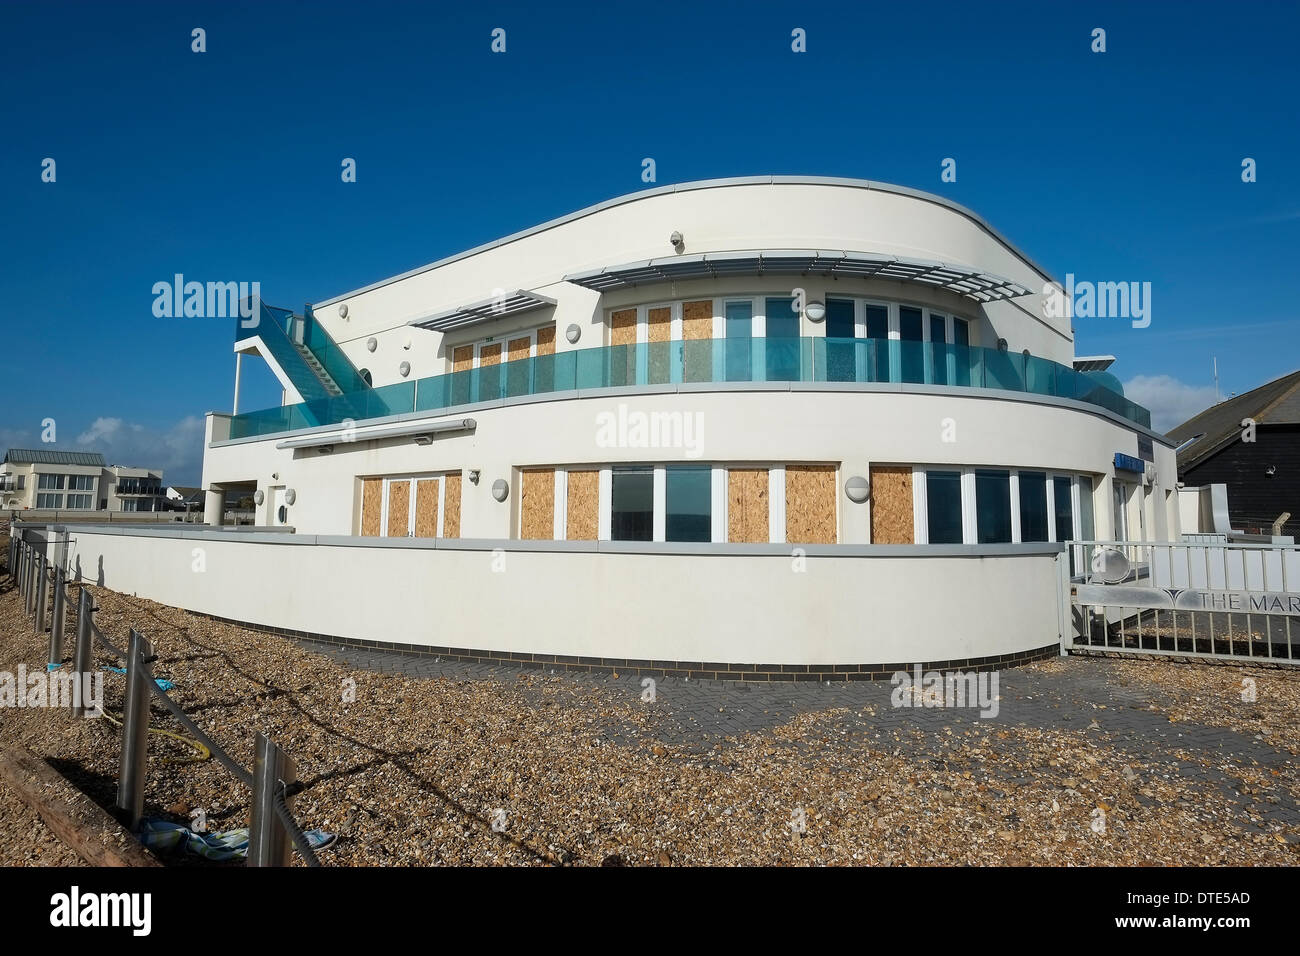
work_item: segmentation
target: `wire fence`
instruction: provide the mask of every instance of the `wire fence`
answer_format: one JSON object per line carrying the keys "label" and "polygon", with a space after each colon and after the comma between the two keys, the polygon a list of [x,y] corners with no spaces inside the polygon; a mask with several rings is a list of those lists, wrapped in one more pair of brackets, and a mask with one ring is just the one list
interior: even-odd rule
{"label": "wire fence", "polygon": [[[68,542],[23,529],[10,534],[6,570],[22,598],[36,637],[49,632],[48,671],[54,671],[64,665],[63,638],[69,604],[76,603],[76,644],[73,668],[74,680],[84,687],[95,668],[92,658],[94,644],[124,663],[126,676],[125,709],[121,727],[121,747],[116,806],[129,817],[131,829],[138,830],[142,819],[150,712],[149,701],[151,694],[228,772],[253,793],[248,860],[248,866],[288,865],[291,845],[308,867],[321,866],[312,846],[294,818],[288,802],[301,789],[294,778],[293,761],[263,733],[256,736],[254,769],[247,769],[189,717],[155,676],[150,666],[156,659],[150,642],[139,630],[131,629],[127,650],[114,645],[93,620],[94,606],[90,589],[81,586],[75,603],[69,591],[64,564]],[[83,699],[78,705],[78,717],[92,716]],[[53,545],[59,554],[52,562],[47,554]]]}

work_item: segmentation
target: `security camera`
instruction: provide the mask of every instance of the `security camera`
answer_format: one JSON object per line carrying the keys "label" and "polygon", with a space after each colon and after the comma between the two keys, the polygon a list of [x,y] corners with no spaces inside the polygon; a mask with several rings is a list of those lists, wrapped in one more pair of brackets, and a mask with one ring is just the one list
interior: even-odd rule
{"label": "security camera", "polygon": [[681,248],[684,242],[683,236],[680,231],[674,231],[670,237],[670,243],[674,248],[679,249]]}

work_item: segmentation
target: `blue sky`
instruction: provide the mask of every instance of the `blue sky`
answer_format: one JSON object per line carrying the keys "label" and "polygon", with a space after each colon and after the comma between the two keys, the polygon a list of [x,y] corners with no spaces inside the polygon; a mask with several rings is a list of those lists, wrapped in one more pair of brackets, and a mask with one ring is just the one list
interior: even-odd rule
{"label": "blue sky", "polygon": [[[1245,390],[1300,366],[1300,315],[1293,292],[1300,248],[1300,130],[1295,111],[1300,4],[1267,2],[1239,8],[1193,3],[682,4],[194,3],[7,3],[0,6],[0,188],[5,392],[0,404],[0,447],[37,443],[43,418],[55,418],[59,447],[97,447],[119,462],[162,466],[173,483],[198,482],[203,412],[229,409],[233,382],[230,322],[212,319],[154,319],[152,285],[179,273],[196,280],[260,280],[267,301],[297,308],[616,195],[642,190],[641,158],[655,158],[659,183],[767,173],[847,176],[897,183],[945,195],[979,212],[1057,277],[1152,282],[1152,325],[1142,330],[1116,319],[1075,319],[1078,354],[1113,353],[1129,392],[1168,427],[1214,400],[1210,358],[1217,356],[1222,394]],[[245,409],[277,404],[275,381],[261,367],[245,381]],[[340,182],[341,158],[357,158],[357,183]],[[492,28],[507,30],[507,53],[489,52]],[[190,52],[192,28],[207,30],[207,53]],[[1092,28],[1107,29],[1107,52],[1090,52]],[[957,159],[957,182],[940,182],[942,158]],[[807,30],[807,54],[790,52],[793,28]],[[1241,182],[1242,158],[1257,160],[1258,182]],[[43,158],[56,159],[57,182],[41,182]]]}

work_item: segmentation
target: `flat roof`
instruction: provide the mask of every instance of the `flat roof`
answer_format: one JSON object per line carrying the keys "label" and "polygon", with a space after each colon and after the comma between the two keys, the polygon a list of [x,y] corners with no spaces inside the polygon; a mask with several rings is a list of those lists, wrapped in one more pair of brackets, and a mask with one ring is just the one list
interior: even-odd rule
{"label": "flat roof", "polygon": [[313,304],[313,308],[323,308],[350,298],[542,232],[610,208],[652,197],[712,188],[751,185],[827,185],[874,190],[913,198],[943,206],[968,218],[1044,277],[1050,279],[1051,275],[984,219],[969,209],[943,197],[906,187],[852,178],[768,175],[764,176],[723,178],[666,185],[624,195],[593,205],[403,273]]}

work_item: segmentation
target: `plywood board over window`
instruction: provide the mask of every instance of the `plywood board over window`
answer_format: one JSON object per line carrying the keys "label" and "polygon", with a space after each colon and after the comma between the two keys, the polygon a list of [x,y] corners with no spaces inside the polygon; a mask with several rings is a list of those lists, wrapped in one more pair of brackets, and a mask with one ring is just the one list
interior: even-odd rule
{"label": "plywood board over window", "polygon": [[438,525],[439,495],[439,479],[420,479],[416,486],[415,537],[436,537]]}
{"label": "plywood board over window", "polygon": [[468,370],[473,368],[474,355],[474,347],[473,344],[456,347],[453,351],[453,371],[458,372]]}
{"label": "plywood board over window", "polygon": [[713,300],[700,300],[683,303],[682,316],[683,357],[684,361],[683,380],[687,382],[703,382],[712,380]]}
{"label": "plywood board over window", "polygon": [[443,538],[460,538],[461,501],[462,481],[460,472],[455,472],[444,477],[444,496]]}
{"label": "plywood board over window", "polygon": [[599,472],[594,470],[570,471],[567,476],[566,535],[567,540],[596,540],[598,535],[599,519]]}
{"label": "plywood board over window", "polygon": [[365,478],[362,482],[362,499],[361,536],[380,536],[382,525],[382,490],[383,482],[382,478]]}
{"label": "plywood board over window", "polygon": [[611,316],[611,344],[616,346],[636,344],[637,308],[614,311]]}
{"label": "plywood board over window", "polygon": [[388,503],[388,518],[386,536],[408,536],[410,527],[410,480],[401,480],[389,482]]}
{"label": "plywood board over window", "polygon": [[650,344],[649,353],[649,382],[654,383],[665,383],[671,380],[671,359],[669,342],[671,337],[672,311],[670,307],[658,307],[647,310],[647,339]]}
{"label": "plywood board over window", "polygon": [[837,539],[835,465],[789,465],[785,467],[786,485],[786,541],[793,543],[835,543]]}
{"label": "plywood board over window", "polygon": [[871,510],[871,541],[877,544],[914,544],[912,468],[908,466],[879,466],[870,468]]}
{"label": "plywood board over window", "polygon": [[498,342],[482,346],[479,353],[479,363],[480,367],[496,365],[501,361],[502,344]]}
{"label": "plywood board over window", "polygon": [[542,328],[537,331],[537,344],[536,355],[547,355],[554,354],[555,346],[556,330],[554,326],[551,326]]}
{"label": "plywood board over window", "polygon": [[764,469],[733,469],[728,472],[728,541],[743,543],[765,543],[769,541],[769,522],[768,471]]}
{"label": "plywood board over window", "polygon": [[530,335],[508,341],[508,354],[507,361],[513,362],[522,359],[529,358],[532,341]]}
{"label": "plywood board over window", "polygon": [[522,472],[522,489],[520,499],[521,515],[520,538],[535,540],[549,540],[554,538],[554,509],[555,501],[554,490],[555,478],[553,469],[530,469]]}

